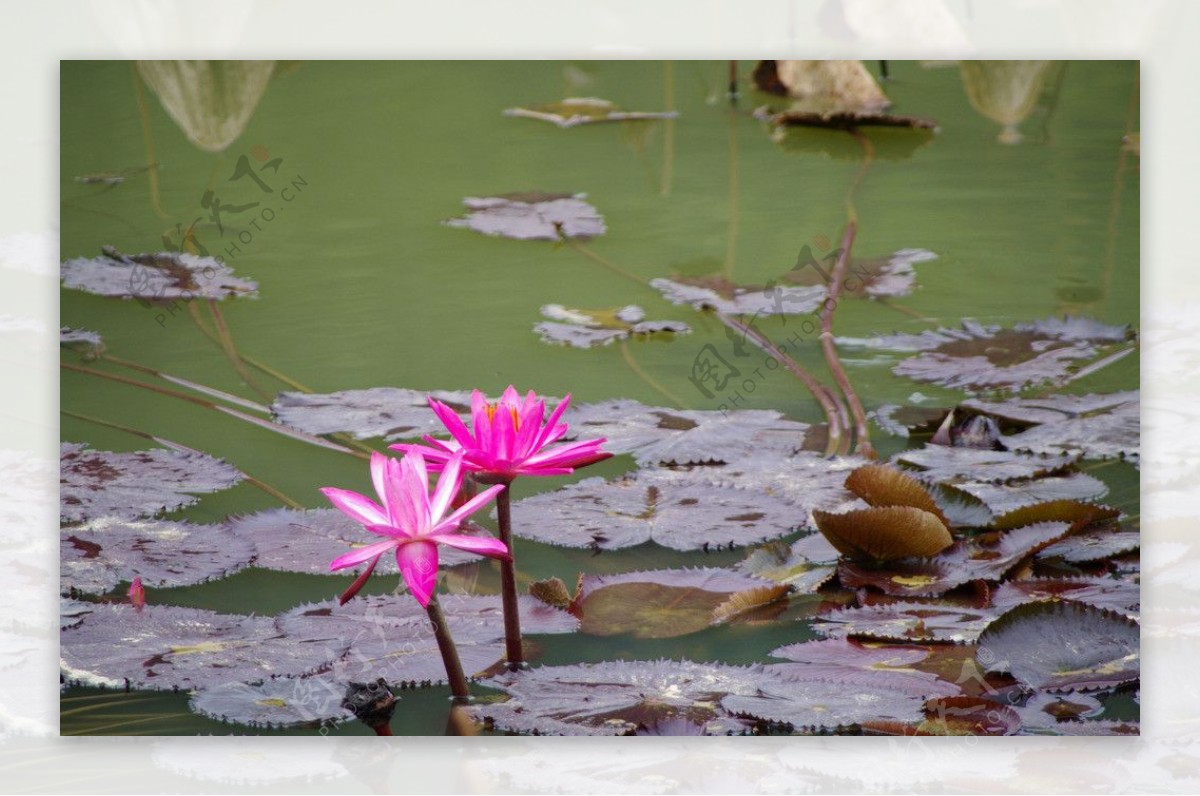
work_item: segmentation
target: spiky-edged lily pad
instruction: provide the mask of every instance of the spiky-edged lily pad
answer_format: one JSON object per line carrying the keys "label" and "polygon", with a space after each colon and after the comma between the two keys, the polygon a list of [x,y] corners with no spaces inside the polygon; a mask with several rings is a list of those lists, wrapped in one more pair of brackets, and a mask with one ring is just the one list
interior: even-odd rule
{"label": "spiky-edged lily pad", "polygon": [[1003,583],[993,591],[991,596],[992,604],[996,609],[1004,611],[1023,604],[1036,601],[1070,600],[1128,615],[1136,613],[1140,606],[1140,588],[1138,584],[1112,578],[1086,577],[1064,577],[1060,578],[1033,578]]}
{"label": "spiky-edged lily pad", "polygon": [[284,392],[279,394],[272,406],[272,412],[278,422],[311,434],[349,433],[359,439],[383,437],[389,440],[418,437],[424,434],[439,433],[445,429],[430,408],[426,398],[432,396],[465,415],[469,414],[470,394],[465,392],[441,391],[429,392],[391,387],[366,388],[323,394]]}
{"label": "spiky-edged lily pad", "polygon": [[1012,484],[994,484],[975,481],[947,484],[951,491],[958,491],[969,495],[983,504],[995,515],[1003,515],[1034,504],[1062,501],[1089,501],[1103,497],[1108,491],[1108,487],[1100,480],[1085,473],[1073,473],[1063,476],[1054,476],[1017,482]]}
{"label": "spiky-edged lily pad", "polygon": [[1076,602],[1034,602],[1011,609],[990,625],[980,638],[978,660],[990,671],[1008,672],[1020,682],[1031,688],[1055,691],[1090,690],[1110,687],[1135,680],[1140,676],[1139,629],[1137,623],[1121,615]]}
{"label": "spiky-edged lily pad", "polygon": [[[875,298],[907,296],[913,291],[916,275],[913,265],[938,259],[938,255],[930,251],[917,248],[900,249],[887,256],[868,258],[852,258],[848,264],[842,290],[844,295]],[[818,265],[815,259],[808,262],[799,261],[782,279],[787,284],[809,286],[826,285],[830,279],[828,269],[832,268],[836,252],[828,256],[824,267]]]}
{"label": "spiky-edged lily pad", "polygon": [[1040,398],[1013,398],[1002,401],[987,401],[973,398],[962,401],[962,407],[994,417],[1006,422],[1024,425],[1034,425],[1059,422],[1109,412],[1126,404],[1140,401],[1140,391],[1132,390],[1113,393],[1078,395],[1060,393]]}
{"label": "spiky-edged lily pad", "polygon": [[1141,533],[1136,530],[1120,530],[1114,525],[1101,525],[1096,527],[1074,534],[1044,549],[1038,554],[1039,558],[1058,558],[1071,563],[1082,563],[1102,560],[1139,549],[1141,542]]}
{"label": "spiky-edged lily pad", "polygon": [[819,530],[844,556],[853,559],[885,561],[914,556],[933,556],[953,544],[953,540],[946,526],[939,517],[926,511],[908,506],[888,506],[863,509],[837,514],[814,510],[813,516]]}
{"label": "spiky-edged lily pad", "polygon": [[934,433],[948,415],[945,408],[890,404],[884,404],[868,413],[869,417],[882,429],[892,436],[907,438],[916,433]]}
{"label": "spiky-edged lily pad", "polygon": [[94,610],[96,604],[63,597],[60,601],[60,630],[76,627],[84,621],[85,617]]}
{"label": "spiky-edged lily pad", "polygon": [[1046,692],[1036,692],[1021,706],[1016,708],[1023,725],[1028,728],[1056,728],[1067,722],[1075,722],[1100,716],[1104,709],[1102,703],[1094,697],[1080,693],[1057,694]]}
{"label": "spiky-edged lily pad", "polygon": [[1140,401],[1135,399],[1111,408],[1079,417],[1044,423],[1004,439],[1005,444],[1013,449],[1048,455],[1067,453],[1091,459],[1121,458],[1136,462],[1140,461]]}
{"label": "spiky-edged lily pad", "polygon": [[258,684],[231,682],[200,690],[189,700],[189,707],[195,712],[216,720],[267,728],[327,725],[353,719],[353,713],[342,705],[346,684],[327,676],[315,676],[305,678],[285,677],[268,679]]}
{"label": "spiky-edged lily pad", "polygon": [[913,473],[917,478],[932,483],[944,483],[958,481],[974,481],[990,483],[1005,483],[1063,473],[1078,460],[1078,455],[1064,454],[1049,456],[1039,456],[1023,453],[937,445],[928,445],[924,448],[905,451],[893,457],[897,462],[917,468]]}
{"label": "spiky-edged lily pad", "polygon": [[896,602],[882,605],[838,609],[818,618],[813,628],[829,638],[856,638],[900,642],[949,642],[962,644],[974,642],[980,634],[997,616],[990,610],[959,606],[909,602]]}
{"label": "spiky-edged lily pad", "polygon": [[100,595],[139,575],[146,587],[171,587],[197,584],[233,573],[250,564],[254,556],[253,546],[220,525],[199,525],[159,520],[124,521],[105,518],[64,530],[60,539],[61,589]]}
{"label": "spiky-edged lily pad", "polygon": [[752,455],[738,459],[722,467],[709,470],[705,474],[716,483],[763,494],[784,500],[797,507],[802,525],[815,529],[810,517],[813,510],[840,511],[863,507],[865,503],[845,487],[846,478],[851,471],[867,462],[862,457],[826,457],[810,451],[799,451],[792,453],[775,453],[768,449]]}
{"label": "spiky-edged lily pad", "polygon": [[908,506],[932,514],[945,524],[949,524],[947,519],[926,488],[911,476],[894,467],[876,464],[869,464],[856,469],[847,477],[845,486],[873,507]]}
{"label": "spiky-edged lily pad", "polygon": [[1087,720],[1089,721],[1062,722],[1054,726],[1052,734],[1063,736],[1140,736],[1140,723],[1136,721],[1104,720]]}
{"label": "spiky-edged lily pad", "polygon": [[586,124],[609,122],[624,122],[672,119],[679,117],[676,111],[656,112],[645,112],[625,111],[610,101],[592,97],[568,98],[558,102],[530,107],[520,107],[508,108],[503,112],[505,116],[532,119],[550,122],[562,128],[568,128]]}
{"label": "spiky-edged lily pad", "polygon": [[105,347],[100,333],[63,326],[60,329],[60,346],[78,351],[88,357],[93,358],[103,353]]}
{"label": "spiky-edged lily pad", "polygon": [[468,197],[462,201],[468,211],[465,216],[446,220],[446,226],[466,228],[487,235],[513,239],[558,241],[565,238],[587,239],[603,235],[606,231],[604,220],[595,207],[586,201],[586,194],[529,192],[505,194],[489,197]]}
{"label": "spiky-edged lily pad", "polygon": [[543,493],[517,502],[512,507],[515,534],[550,544],[608,550],[651,542],[679,550],[695,550],[747,545],[782,536],[793,530],[800,521],[794,508],[782,500],[727,487],[715,486],[702,479],[682,477],[669,471],[647,470],[609,482],[599,478],[589,478],[554,492]]}
{"label": "spiky-edged lily pad", "polygon": [[750,696],[756,694],[764,678],[762,665],[742,667],[666,660],[652,661],[624,661],[544,667],[496,675],[487,683],[508,693],[508,701],[472,705],[469,709],[476,718],[494,729],[550,735],[628,735],[671,719],[683,719],[703,727],[703,734],[711,735],[745,731],[745,725],[731,716],[720,704],[723,696],[734,694]]}
{"label": "spiky-edged lily pad", "polygon": [[772,286],[738,285],[720,277],[694,278],[677,276],[671,279],[657,278],[650,280],[650,286],[656,289],[669,301],[678,305],[688,305],[699,310],[711,309],[734,315],[772,315],[809,314],[817,310],[828,295],[825,285],[805,286]]}
{"label": "spiky-edged lily pad", "polygon": [[913,646],[895,646],[844,639],[826,639],[788,645],[775,650],[770,654],[792,661],[784,664],[771,664],[766,668],[782,679],[836,683],[849,688],[863,686],[887,689],[919,697],[946,696],[961,693],[957,686],[930,673],[916,670],[910,666],[928,657],[929,650]]}
{"label": "spiky-edged lily pad", "polygon": [[763,679],[756,695],[728,695],[721,700],[721,707],[737,715],[750,716],[776,724],[787,725],[794,729],[831,730],[877,720],[907,722],[919,720],[925,700],[923,696],[916,696],[878,684],[868,684],[867,679],[851,688],[837,682],[779,679]]}
{"label": "spiky-edged lily pad", "polygon": [[712,410],[683,410],[647,406],[635,401],[623,399],[573,407],[563,416],[573,433],[582,438],[606,438],[605,449],[615,453],[631,453],[642,466],[708,464],[733,462],[756,454],[777,453],[781,455],[798,450],[802,445],[808,424],[786,419],[778,412],[767,410],[745,410],[725,412]]}
{"label": "spiky-edged lily pad", "polygon": [[1066,523],[1047,522],[1039,523],[1000,533],[987,533],[958,541],[938,555],[927,558],[910,558],[894,561],[879,567],[870,567],[843,560],[838,567],[838,577],[847,588],[875,587],[887,594],[902,597],[936,596],[974,580],[999,581],[1021,560],[1066,535],[1071,527]]}
{"label": "spiky-edged lily pad", "polygon": [[581,632],[601,636],[629,634],[637,638],[670,638],[689,634],[705,629],[713,622],[713,612],[734,594],[768,586],[786,593],[786,588],[728,570],[709,568],[698,568],[625,573],[617,575],[583,575],[571,611],[581,618]]}
{"label": "spiky-edged lily pad", "polygon": [[254,682],[275,676],[306,674],[332,662],[344,653],[348,639],[295,640],[284,637],[270,617],[226,615],[198,609],[148,605],[139,611],[127,604],[99,604],[80,626],[61,632],[61,655],[67,681],[128,681],[133,687],[151,689],[187,689],[217,686],[230,681]]}
{"label": "spiky-edged lily pad", "polygon": [[832,563],[838,558],[838,553],[820,533],[813,533],[791,545],[776,541],[767,543],[751,552],[746,558],[735,566],[736,571],[786,585],[801,594],[813,593],[832,578],[836,570]]}
{"label": "spiky-edged lily pad", "polygon": [[201,257],[186,253],[164,252],[127,255],[105,246],[103,255],[95,258],[75,258],[62,263],[61,274],[64,287],[99,295],[155,301],[189,300],[195,298],[218,300],[234,296],[256,296],[258,285],[253,281],[237,277],[229,266],[213,257]]}
{"label": "spiky-edged lily pad", "polygon": [[135,519],[174,510],[195,503],[197,494],[213,492],[233,486],[243,478],[242,474],[226,462],[196,451],[158,449],[121,453],[90,450],[83,444],[65,442],[60,445],[60,520],[65,523],[77,522],[97,517]]}
{"label": "spiky-edged lily pad", "polygon": [[687,324],[677,321],[646,321],[644,309],[634,304],[612,310],[582,310],[551,304],[541,307],[541,313],[547,320],[534,326],[534,331],[540,335],[543,342],[580,348],[590,348],[633,337],[664,336],[690,333],[691,329]]}
{"label": "spiky-edged lily pad", "polygon": [[[365,545],[377,540],[364,527],[336,509],[297,510],[279,508],[250,515],[230,517],[227,524],[235,536],[253,546],[254,565],[260,568],[292,572],[344,576],[346,571],[331,573],[329,567],[331,561],[354,547]],[[453,566],[481,559],[480,555],[442,545],[438,552],[441,567]],[[398,574],[394,556],[386,555],[381,558],[375,570],[376,574]],[[477,526],[467,525],[463,530],[477,536],[486,533]]]}
{"label": "spiky-edged lily pad", "polygon": [[[277,620],[278,628],[294,641],[327,645],[339,640],[350,649],[329,668],[338,680],[373,681],[381,677],[398,684],[438,683],[445,680],[445,669],[426,611],[408,595],[362,596],[342,606],[335,600],[300,606],[281,615]],[[472,677],[504,658],[504,624],[499,596],[446,595],[439,599],[466,674]],[[522,632],[527,635],[574,632],[580,624],[576,618],[529,596],[519,597]]]}

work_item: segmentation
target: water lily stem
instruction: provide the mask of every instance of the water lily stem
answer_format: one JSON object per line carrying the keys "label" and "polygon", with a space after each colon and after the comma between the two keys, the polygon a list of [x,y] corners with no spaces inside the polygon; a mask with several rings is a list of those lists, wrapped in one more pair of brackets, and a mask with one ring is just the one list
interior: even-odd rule
{"label": "water lily stem", "polygon": [[[675,139],[675,119],[669,118],[664,121],[663,162],[660,185],[660,195],[665,197],[670,194],[673,180]],[[674,61],[664,61],[664,111],[669,113],[675,110],[674,69]]]}
{"label": "water lily stem", "polygon": [[456,700],[469,701],[470,695],[461,662],[436,595],[432,595],[426,607],[427,612],[444,664],[451,693]]}
{"label": "water lily stem", "polygon": [[740,192],[738,134],[739,115],[732,111],[729,115],[728,157],[728,182],[729,188],[728,207],[729,215],[728,219],[726,249],[723,273],[726,279],[732,280],[736,255],[740,216]]}
{"label": "water lily stem", "polygon": [[667,388],[651,376],[636,362],[630,349],[627,340],[621,340],[620,345],[620,350],[624,360],[634,374],[638,376],[642,381],[680,408],[687,408],[687,405]]}
{"label": "water lily stem", "polygon": [[235,370],[247,385],[265,399],[270,400],[273,396],[259,385],[252,377],[238,353],[231,334],[216,300],[209,299],[208,303],[220,343]]}
{"label": "water lily stem", "polygon": [[503,612],[504,616],[507,662],[510,669],[514,671],[522,667],[524,660],[523,647],[521,635],[513,542],[511,529],[510,486],[506,486],[496,497],[499,537],[509,551],[509,557],[500,560]]}
{"label": "water lily stem", "polygon": [[730,315],[718,311],[714,313],[719,320],[728,327],[742,334],[744,338],[751,340],[763,350],[774,357],[806,387],[821,406],[826,416],[829,429],[829,438],[827,454],[835,452],[841,444],[843,433],[843,426],[840,420],[840,414],[833,397],[824,385],[760,331]]}
{"label": "water lily stem", "polygon": [[136,64],[131,64],[138,109],[139,118],[142,130],[148,168],[148,177],[152,204],[156,214],[162,219],[169,219],[170,216],[162,207],[154,139],[150,118],[144,83],[138,71]]}
{"label": "water lily stem", "polygon": [[581,254],[611,271],[625,278],[644,286],[648,285],[648,281],[624,269],[593,251],[576,239],[564,237],[564,242],[570,247]]}

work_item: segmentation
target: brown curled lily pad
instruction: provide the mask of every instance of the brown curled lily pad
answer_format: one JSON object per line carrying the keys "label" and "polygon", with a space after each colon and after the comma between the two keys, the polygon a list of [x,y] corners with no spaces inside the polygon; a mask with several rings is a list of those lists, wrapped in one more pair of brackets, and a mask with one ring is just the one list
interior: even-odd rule
{"label": "brown curled lily pad", "polygon": [[257,283],[237,277],[229,266],[215,258],[176,252],[145,253],[126,255],[110,247],[104,247],[102,256],[94,258],[74,258],[63,263],[61,267],[62,286],[98,295],[150,301],[168,302],[198,298],[220,300],[230,297],[257,297]]}
{"label": "brown curled lily pad", "polygon": [[973,643],[997,615],[992,610],[912,602],[895,602],[887,604],[838,609],[818,618],[814,625],[816,631],[829,638],[854,638],[902,643],[907,642],[946,642],[960,644]]}
{"label": "brown curled lily pad", "polygon": [[980,637],[977,659],[988,671],[1008,672],[1021,683],[1031,688],[1051,691],[1098,690],[1137,680],[1140,676],[1139,627],[1137,623],[1119,614],[1071,601],[1057,602],[1034,602],[1011,609],[990,625]]}
{"label": "brown curled lily pad", "polygon": [[608,100],[591,97],[569,98],[557,102],[529,107],[520,107],[508,108],[503,112],[505,116],[538,120],[552,123],[561,128],[569,128],[587,124],[622,122],[638,122],[674,119],[679,115],[676,111],[654,112],[626,111]]}
{"label": "brown curled lily pad", "polygon": [[856,469],[847,478],[845,486],[873,507],[904,506],[913,507],[934,515],[945,524],[949,522],[927,489],[914,478],[895,467],[885,465],[871,464]]}
{"label": "brown curled lily pad", "polygon": [[1003,736],[1016,734],[1021,726],[1021,717],[1012,707],[983,697],[962,695],[936,698],[928,701],[925,708],[926,718],[917,728],[917,734],[947,736]]}
{"label": "brown curled lily pad", "polygon": [[451,227],[466,228],[485,235],[521,240],[559,241],[563,239],[575,239],[586,240],[606,233],[605,221],[597,209],[586,200],[586,194],[527,192],[485,197],[468,197],[462,201],[468,210],[465,216],[447,220],[445,224]]}
{"label": "brown curled lily pad", "polygon": [[817,511],[813,511],[813,517],[821,533],[847,558],[877,561],[885,561],[914,556],[932,556],[952,545],[953,540],[946,526],[938,516],[926,511],[908,506],[887,506],[857,510],[839,514]]}
{"label": "brown curled lily pad", "polygon": [[998,530],[1005,530],[1037,522],[1054,521],[1070,522],[1072,532],[1076,532],[1098,521],[1117,518],[1121,512],[1117,509],[1106,505],[1070,500],[1056,500],[1024,506],[996,517],[991,526]]}

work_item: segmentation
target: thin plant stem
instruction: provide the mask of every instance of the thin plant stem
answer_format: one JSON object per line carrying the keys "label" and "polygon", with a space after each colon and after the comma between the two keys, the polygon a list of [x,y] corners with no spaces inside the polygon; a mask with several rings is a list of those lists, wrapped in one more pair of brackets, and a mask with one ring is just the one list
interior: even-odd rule
{"label": "thin plant stem", "polygon": [[436,595],[432,595],[426,607],[427,612],[443,661],[452,695],[458,701],[468,701],[470,694],[461,662]]}
{"label": "thin plant stem", "polygon": [[626,340],[621,340],[620,345],[620,350],[624,360],[632,372],[636,375],[645,383],[680,408],[686,408],[686,404],[662,384],[647,373],[635,360]]}
{"label": "thin plant stem", "polygon": [[245,383],[264,398],[270,400],[273,396],[262,388],[252,377],[238,353],[231,334],[216,300],[209,299],[208,303],[220,343],[235,370]]}
{"label": "thin plant stem", "polygon": [[824,410],[829,428],[829,437],[827,454],[834,452],[841,443],[843,428],[839,418],[840,414],[825,386],[775,344],[764,334],[730,315],[720,312],[715,312],[716,317],[728,327],[740,333],[747,339],[752,341],[767,353],[773,356],[807,388]]}
{"label": "thin plant stem", "polygon": [[161,218],[169,219],[170,215],[162,209],[154,139],[145,92],[145,86],[135,64],[131,64],[139,117],[142,130],[146,154],[146,161],[149,168],[148,177],[152,204],[156,214]]}
{"label": "thin plant stem", "polygon": [[255,411],[266,414],[270,414],[270,409],[264,405],[241,397],[154,369],[150,367],[112,355],[106,352],[100,357],[105,361],[123,367],[145,373],[205,395]]}
{"label": "thin plant stem", "polygon": [[738,80],[738,63],[735,59],[728,62],[728,97],[731,105],[736,105],[738,98],[739,91]]}
{"label": "thin plant stem", "polygon": [[[673,181],[675,141],[675,119],[669,118],[664,121],[663,160],[660,185],[660,195],[664,197],[670,195]],[[670,112],[675,110],[674,62],[669,60],[664,62],[664,111]]]}
{"label": "thin plant stem", "polygon": [[500,560],[503,611],[504,617],[507,662],[510,669],[514,671],[522,667],[524,660],[523,646],[521,636],[515,564],[511,526],[510,485],[496,495],[499,538],[509,550],[509,556]]}
{"label": "thin plant stem", "polygon": [[[110,428],[177,449],[195,450],[189,447],[160,438],[146,432],[116,423],[69,411],[65,409],[59,409],[62,414],[84,421]],[[245,472],[239,468],[242,475],[247,482],[293,509],[303,510],[305,506],[294,500],[278,489]]]}
{"label": "thin plant stem", "polygon": [[735,262],[740,218],[740,194],[738,132],[739,115],[731,111],[729,115],[728,157],[728,176],[729,194],[728,198],[729,216],[727,228],[727,242],[723,272],[726,279],[732,279]]}
{"label": "thin plant stem", "polygon": [[576,239],[567,237],[563,237],[564,242],[571,248],[594,262],[619,275],[643,286],[647,285],[648,281],[626,270],[595,252]]}

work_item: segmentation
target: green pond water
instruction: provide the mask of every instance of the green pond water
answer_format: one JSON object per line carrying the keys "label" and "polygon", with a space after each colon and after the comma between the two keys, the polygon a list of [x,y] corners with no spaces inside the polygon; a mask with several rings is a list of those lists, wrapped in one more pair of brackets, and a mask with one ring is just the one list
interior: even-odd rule
{"label": "green pond water", "polygon": [[[462,198],[531,190],[587,193],[609,228],[585,248],[640,278],[725,271],[740,283],[763,284],[791,269],[802,247],[836,247],[847,216],[846,197],[863,161],[858,143],[844,132],[793,129],[778,142],[751,110],[775,99],[746,88],[734,110],[725,99],[726,62],[478,63],[307,62],[281,65],[241,135],[219,156],[192,145],[149,90],[141,114],[132,65],[124,62],[65,62],[61,90],[61,257],[95,256],[103,244],[128,252],[161,250],[194,222],[194,239],[260,285],[260,298],[221,303],[237,348],[318,392],[389,385],[419,389],[480,389],[496,395],[507,385],[588,401],[618,397],[671,406],[650,380],[693,409],[717,409],[728,397],[706,398],[688,381],[694,359],[706,342],[729,354],[723,326],[601,266],[572,247],[487,237],[441,224],[462,211]],[[1136,327],[1139,319],[1139,176],[1137,155],[1121,152],[1122,135],[1139,129],[1136,62],[1074,62],[1051,69],[1020,125],[1022,143],[1000,144],[1001,125],[971,106],[959,69],[893,61],[885,88],[895,112],[937,119],[939,131],[918,141],[910,130],[869,130],[877,155],[851,196],[859,224],[855,255],[870,256],[918,246],[939,256],[919,266],[915,293],[886,303],[846,298],[837,309],[837,332],[854,336],[956,325],[964,317],[1002,325],[1071,313]],[[61,384],[62,409],[164,437],[218,455],[309,507],[325,507],[321,485],[370,491],[365,462],[261,430],[193,404],[64,369]],[[113,355],[248,398],[259,399],[183,309],[174,311],[62,290],[62,324],[99,331]],[[669,657],[740,663],[766,660],[774,647],[815,636],[802,620],[810,606],[799,598],[775,624],[728,626],[667,640],[571,635],[539,638],[546,663]],[[63,733],[259,733],[192,715],[183,695],[141,693],[91,700],[92,689],[64,691]],[[617,345],[590,350],[547,346],[531,330],[548,302],[593,309],[639,303],[650,318],[686,321],[692,335],[631,342],[628,352],[650,381],[636,374]],[[150,601],[239,613],[271,614],[340,593],[352,577],[303,576],[251,569],[205,586],[152,591]],[[650,545],[602,554],[519,541],[521,576],[533,578],[680,566],[729,566],[747,552],[682,553]],[[583,126],[572,130],[501,115],[505,108],[581,95],[605,97],[631,110],[678,109],[677,121]],[[892,359],[846,350],[846,368],[868,409],[923,394],[927,406],[952,406],[963,394],[891,375]],[[805,390],[783,371],[759,379],[738,408],[771,408],[814,424],[824,418]],[[281,505],[245,482],[170,516],[205,523]],[[445,728],[446,688],[404,692],[393,728],[398,733],[441,734]],[[63,415],[61,437],[103,450],[136,450],[150,444],[134,435]],[[1069,386],[1074,393],[1137,388],[1136,354]],[[1106,501],[1138,514],[1138,471],[1122,463],[1093,470],[1111,487]],[[257,165],[264,151],[282,162],[262,177],[292,198],[228,178],[241,155]],[[221,232],[202,203],[209,186],[228,207],[260,202],[254,210],[224,213]],[[575,481],[575,477],[517,481],[515,498]],[[487,593],[499,587],[490,561],[463,573]],[[823,359],[812,335],[796,359],[825,379]],[[619,457],[586,470],[586,475],[614,476],[635,467],[631,457]],[[79,182],[79,175],[130,170],[116,186]],[[758,327],[783,340],[797,324],[760,317]],[[909,444],[874,428],[874,440],[885,455]],[[86,366],[153,383],[155,379],[100,361]],[[1113,717],[1136,716],[1136,706],[1124,696],[1109,705]],[[393,578],[373,578],[368,593],[394,589]],[[370,732],[355,722],[331,732]],[[160,164],[155,174],[136,170],[152,159]],[[256,373],[272,392],[285,387]]]}

